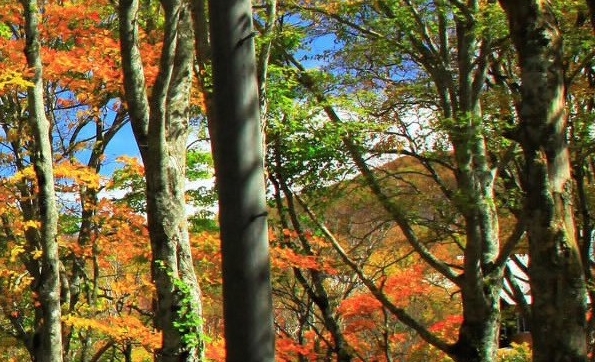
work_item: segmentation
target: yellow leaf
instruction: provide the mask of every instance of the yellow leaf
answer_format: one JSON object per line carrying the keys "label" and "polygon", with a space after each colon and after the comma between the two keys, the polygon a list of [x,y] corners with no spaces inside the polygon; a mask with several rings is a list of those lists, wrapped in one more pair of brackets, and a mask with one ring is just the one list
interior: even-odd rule
{"label": "yellow leaf", "polygon": [[40,222],[38,221],[32,220],[28,220],[23,223],[23,228],[26,230],[30,229],[28,228],[38,229],[40,226]]}
{"label": "yellow leaf", "polygon": [[12,262],[16,262],[17,258],[22,254],[26,251],[25,250],[24,247],[20,245],[17,245],[11,249],[10,254],[10,261]]}
{"label": "yellow leaf", "polygon": [[1,75],[0,76],[0,90],[4,89],[7,86],[15,86],[18,88],[22,88],[33,87],[34,85],[33,83],[23,78],[23,76],[21,73],[14,71],[8,71]]}
{"label": "yellow leaf", "polygon": [[32,252],[31,252],[33,259],[36,260],[40,259],[43,254],[43,251],[41,250],[36,250]]}

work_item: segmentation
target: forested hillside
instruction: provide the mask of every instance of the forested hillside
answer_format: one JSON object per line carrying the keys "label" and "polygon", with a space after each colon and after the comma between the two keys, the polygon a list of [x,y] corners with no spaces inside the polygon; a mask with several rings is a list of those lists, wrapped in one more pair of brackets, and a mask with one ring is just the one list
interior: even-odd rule
{"label": "forested hillside", "polygon": [[595,4],[591,1],[419,0],[135,0],[0,1],[0,361],[66,362],[329,361],[595,362],[593,268],[595,153]]}

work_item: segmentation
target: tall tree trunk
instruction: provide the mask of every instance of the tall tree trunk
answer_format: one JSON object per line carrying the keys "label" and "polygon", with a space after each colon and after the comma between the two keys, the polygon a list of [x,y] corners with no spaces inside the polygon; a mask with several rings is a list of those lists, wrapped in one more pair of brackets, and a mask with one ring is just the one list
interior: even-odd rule
{"label": "tall tree trunk", "polygon": [[34,289],[38,292],[41,311],[41,320],[33,338],[33,357],[36,362],[62,362],[62,341],[59,261],[57,239],[57,227],[58,215],[54,185],[53,162],[51,140],[51,126],[46,117],[43,96],[42,64],[40,50],[40,36],[38,28],[40,13],[40,9],[36,0],[22,0],[22,5],[24,9],[26,41],[25,50],[28,65],[34,72],[32,81],[34,85],[28,88],[28,106],[29,118],[35,141],[35,150],[31,157],[33,162],[38,187],[37,198],[39,209],[39,242],[42,252],[39,278],[35,281]]}
{"label": "tall tree trunk", "polygon": [[[491,44],[489,35],[477,36],[478,26],[476,17],[479,11],[479,1],[467,1],[467,10],[474,15],[472,19],[459,18],[455,19],[457,40],[458,87],[452,87],[454,78],[441,93],[450,93],[459,96],[444,103],[444,116],[446,120],[454,116],[454,123],[448,131],[454,150],[458,195],[453,198],[453,202],[465,220],[466,242],[464,253],[464,277],[460,283],[464,318],[454,350],[457,361],[492,361],[496,359],[500,324],[500,293],[502,288],[503,264],[495,265],[499,251],[499,223],[494,194],[496,168],[490,165],[480,104],[481,86],[485,80],[487,59]],[[436,78],[436,85],[442,83]]]}
{"label": "tall tree trunk", "polygon": [[517,136],[522,146],[525,159],[525,216],[527,220],[530,258],[529,273],[533,300],[532,313],[533,360],[537,362],[586,361],[586,290],[579,248],[576,241],[574,221],[573,216],[569,157],[566,139],[565,106],[562,55],[562,37],[554,15],[547,2],[532,0],[515,1],[509,0],[499,0],[509,19],[511,36],[517,50],[520,65],[522,82],[520,112],[520,125]]}
{"label": "tall tree trunk", "polygon": [[[460,283],[463,308],[463,321],[459,333],[459,337],[452,351],[453,358],[459,361],[481,361],[486,362],[496,360],[500,323],[500,294],[502,287],[503,265],[496,265],[499,244],[498,219],[493,193],[494,175],[488,167],[484,137],[479,135],[477,127],[465,127],[464,134],[470,136],[453,142],[457,167],[457,182],[461,198],[454,201],[465,219],[466,243],[464,254],[464,276]],[[467,117],[481,117],[476,112],[469,112]]]}
{"label": "tall tree trunk", "polygon": [[214,111],[215,117],[213,138],[215,167],[219,200],[219,219],[221,229],[225,333],[227,361],[261,362],[274,360],[274,337],[267,228],[267,210],[266,206],[258,91],[253,36],[251,2],[247,0],[209,0],[211,45],[213,54]]}
{"label": "tall tree trunk", "polygon": [[120,32],[127,105],[130,113],[133,129],[145,167],[148,228],[152,250],[152,271],[157,294],[155,317],[155,325],[163,333],[162,346],[156,357],[161,362],[197,361],[203,359],[204,345],[202,326],[202,311],[200,301],[200,290],[192,262],[185,208],[185,181],[186,147],[189,119],[189,97],[192,78],[193,46],[193,35],[189,3],[176,0],[161,0],[165,15],[165,33],[159,71],[150,99],[147,97],[141,59],[138,47],[138,30],[137,26],[138,0],[121,0],[120,5]]}

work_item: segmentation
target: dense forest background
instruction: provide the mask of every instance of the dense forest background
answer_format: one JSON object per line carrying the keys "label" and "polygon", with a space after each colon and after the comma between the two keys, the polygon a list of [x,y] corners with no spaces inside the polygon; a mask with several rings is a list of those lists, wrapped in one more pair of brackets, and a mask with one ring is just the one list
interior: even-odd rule
{"label": "dense forest background", "polygon": [[592,1],[468,0],[259,0],[118,0],[70,1],[2,0],[0,4],[0,353],[2,361],[83,362],[118,361],[479,361],[595,362],[594,276],[595,88],[595,5]]}

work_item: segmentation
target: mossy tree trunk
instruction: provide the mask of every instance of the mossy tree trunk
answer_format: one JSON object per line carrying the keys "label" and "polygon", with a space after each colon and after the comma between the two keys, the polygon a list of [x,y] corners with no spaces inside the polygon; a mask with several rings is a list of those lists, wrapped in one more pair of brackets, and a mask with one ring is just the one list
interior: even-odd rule
{"label": "mossy tree trunk", "polygon": [[152,251],[152,272],[157,294],[155,316],[155,325],[163,334],[162,349],[155,354],[158,362],[192,362],[202,360],[204,353],[204,338],[202,330],[202,312],[199,287],[192,261],[186,214],[185,184],[186,150],[189,121],[189,102],[194,54],[194,36],[189,2],[174,0],[161,0],[165,18],[163,45],[158,76],[148,98],[139,49],[138,18],[139,0],[122,0],[119,7],[122,62],[124,73],[126,100],[134,134],[137,141],[145,168],[148,227]]}
{"label": "mossy tree trunk", "polygon": [[576,239],[572,204],[572,186],[568,148],[566,138],[564,71],[562,60],[563,39],[555,17],[547,2],[530,0],[518,1],[499,0],[509,19],[511,37],[517,50],[520,66],[522,84],[519,111],[520,123],[516,137],[522,146],[524,155],[525,199],[524,212],[527,219],[530,261],[529,269],[531,290],[533,299],[532,314],[533,360],[537,362],[556,362],[560,361],[579,362],[587,361],[586,348],[586,289],[579,248]]}

